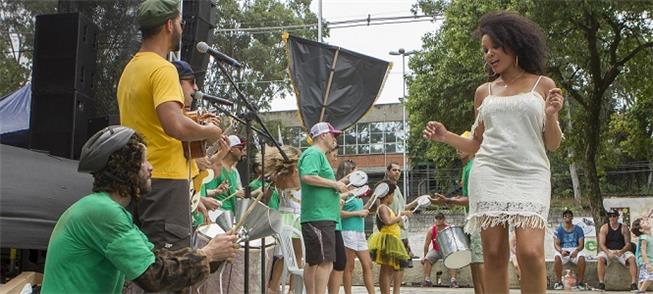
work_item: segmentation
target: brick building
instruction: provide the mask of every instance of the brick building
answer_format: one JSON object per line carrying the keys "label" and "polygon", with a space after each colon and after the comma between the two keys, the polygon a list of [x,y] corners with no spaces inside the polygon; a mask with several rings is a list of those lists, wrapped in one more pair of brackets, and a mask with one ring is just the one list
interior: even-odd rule
{"label": "brick building", "polygon": [[[363,118],[358,121],[355,125],[345,130],[343,134],[338,138],[340,160],[351,159],[357,164],[358,168],[367,172],[372,184],[382,179],[387,165],[392,162],[396,162],[403,166],[404,146],[404,137],[408,133],[402,123],[403,106],[399,103],[383,104],[374,105]],[[274,134],[279,129],[284,143],[306,150],[310,145],[306,142],[307,131],[302,128],[298,110],[268,112],[261,115],[268,126],[274,126],[271,130]],[[408,189],[410,198],[426,193],[435,183],[431,180],[433,173],[430,164],[417,164],[418,169],[411,169],[411,161],[407,157],[407,164],[409,183]],[[403,188],[403,181],[398,184]]]}

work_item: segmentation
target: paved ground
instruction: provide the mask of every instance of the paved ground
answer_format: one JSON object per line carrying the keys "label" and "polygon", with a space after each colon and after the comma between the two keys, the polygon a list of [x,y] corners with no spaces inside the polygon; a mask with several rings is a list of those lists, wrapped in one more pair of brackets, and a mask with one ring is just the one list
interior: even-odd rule
{"label": "paved ground", "polygon": [[[473,294],[474,292],[472,288],[460,288],[456,289],[432,287],[433,288],[407,287],[401,287],[401,293],[419,294],[440,293],[465,294]],[[355,294],[366,294],[367,292],[364,287],[354,287],[352,292]],[[547,290],[547,293],[568,293],[573,292],[571,291],[559,291]],[[608,291],[604,293],[624,293],[622,294],[628,293],[632,293],[627,291],[622,292]],[[516,289],[511,289],[509,293],[520,293],[520,290]],[[601,292],[589,291],[583,291],[590,293],[599,293]],[[376,289],[376,293],[380,293],[378,286]],[[341,289],[341,293],[345,293]],[[573,291],[574,292],[580,292],[578,291]]]}

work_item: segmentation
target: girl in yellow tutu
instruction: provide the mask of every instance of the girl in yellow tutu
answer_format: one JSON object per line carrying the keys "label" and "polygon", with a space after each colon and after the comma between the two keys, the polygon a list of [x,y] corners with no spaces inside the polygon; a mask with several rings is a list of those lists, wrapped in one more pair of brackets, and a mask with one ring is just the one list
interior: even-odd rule
{"label": "girl in yellow tutu", "polygon": [[[380,204],[377,211],[376,221],[379,231],[371,235],[368,240],[368,245],[373,261],[380,265],[379,281],[381,293],[386,294],[390,294],[390,282],[393,277],[393,272],[400,269],[400,262],[411,259],[400,238],[400,226],[403,215],[411,215],[411,211],[402,211],[397,215],[389,206],[393,201],[396,185],[384,180],[378,184],[385,184],[389,186],[389,190],[387,194],[377,196],[380,200]],[[400,285],[394,285],[395,289],[394,293],[399,293],[399,289]]]}

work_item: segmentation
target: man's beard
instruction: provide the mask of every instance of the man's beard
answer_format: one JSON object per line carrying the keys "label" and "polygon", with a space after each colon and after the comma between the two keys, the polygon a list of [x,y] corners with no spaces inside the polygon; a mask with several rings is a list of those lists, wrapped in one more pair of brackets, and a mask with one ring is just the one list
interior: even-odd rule
{"label": "man's beard", "polygon": [[173,32],[172,38],[171,51],[179,51],[180,49],[181,33],[176,31]]}
{"label": "man's beard", "polygon": [[139,192],[140,192],[138,196],[139,197],[150,192],[151,190],[151,180],[148,178],[140,178],[139,181]]}

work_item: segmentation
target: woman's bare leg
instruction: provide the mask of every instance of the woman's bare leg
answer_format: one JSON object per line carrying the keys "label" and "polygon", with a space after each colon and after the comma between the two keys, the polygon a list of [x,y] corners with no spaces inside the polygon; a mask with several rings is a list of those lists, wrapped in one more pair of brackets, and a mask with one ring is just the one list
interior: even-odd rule
{"label": "woman's bare leg", "polygon": [[372,264],[371,257],[368,250],[363,251],[357,251],[356,254],[360,262],[363,274],[363,280],[366,288],[369,294],[375,293],[373,281]]}
{"label": "woman's bare leg", "polygon": [[509,253],[508,230],[507,225],[497,225],[497,226],[486,228],[481,231],[481,235],[484,259],[484,285],[487,293],[508,293],[508,265]]}
{"label": "woman's bare leg", "polygon": [[522,293],[546,293],[546,268],[544,254],[544,239],[545,229],[521,228],[516,228],[517,248],[516,256],[521,269],[521,281]]}

